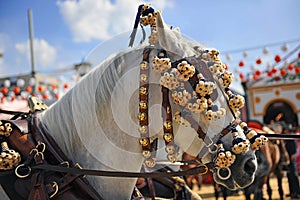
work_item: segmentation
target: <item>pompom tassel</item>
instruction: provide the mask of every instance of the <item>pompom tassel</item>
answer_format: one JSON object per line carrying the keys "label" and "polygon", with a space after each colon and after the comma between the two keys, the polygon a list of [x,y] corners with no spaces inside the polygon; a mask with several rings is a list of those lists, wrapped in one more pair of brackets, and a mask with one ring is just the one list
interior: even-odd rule
{"label": "pompom tassel", "polygon": [[236,129],[233,129],[232,132],[233,138],[234,138],[232,142],[232,152],[236,154],[239,154],[247,152],[249,149],[249,141],[242,138],[238,137],[238,133]]}
{"label": "pompom tassel", "polygon": [[263,146],[268,140],[268,138],[262,135],[258,135],[254,130],[249,129],[246,123],[244,122],[243,121],[240,125],[244,131],[244,132],[246,136],[249,140],[251,144],[251,149],[254,151],[259,150],[261,146]]}
{"label": "pompom tassel", "polygon": [[252,150],[257,151],[255,150],[259,150],[261,146],[265,145],[265,144],[268,140],[268,138],[262,135],[257,135],[259,134],[255,135],[252,139],[251,137],[250,143],[251,141],[251,146]]}
{"label": "pompom tassel", "polygon": [[217,154],[215,161],[216,166],[220,167],[221,168],[227,167],[231,166],[234,162],[236,157],[235,156],[231,151],[226,151],[223,146],[223,142],[222,141],[218,141],[217,144],[218,149]]}

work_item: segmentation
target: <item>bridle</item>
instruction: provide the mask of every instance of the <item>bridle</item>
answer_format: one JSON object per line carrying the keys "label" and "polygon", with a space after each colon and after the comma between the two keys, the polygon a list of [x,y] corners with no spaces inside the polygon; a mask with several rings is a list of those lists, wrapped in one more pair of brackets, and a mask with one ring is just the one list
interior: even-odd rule
{"label": "bridle", "polygon": [[[231,152],[228,154],[225,150],[222,143],[215,144],[213,141],[219,141],[229,133],[233,133],[234,138],[237,140],[237,147],[241,143],[245,144],[242,149],[237,148],[238,153],[244,152],[248,148],[249,144],[245,141],[237,137],[235,126],[242,124],[235,116],[236,110],[229,106],[235,120],[227,126],[213,139],[209,138],[197,121],[192,116],[190,113],[183,109],[181,113],[174,113],[173,115],[169,97],[172,90],[172,98],[183,108],[187,108],[191,110],[195,110],[207,111],[205,117],[209,120],[213,120],[210,118],[218,118],[224,116],[224,112],[220,107],[217,111],[212,104],[211,94],[215,88],[214,84],[206,80],[204,76],[192,66],[200,62],[196,57],[191,57],[172,62],[168,58],[165,50],[161,49],[156,57],[150,59],[150,53],[154,47],[157,47],[158,41],[158,36],[156,22],[157,12],[147,5],[139,6],[138,19],[143,26],[150,25],[151,29],[151,35],[149,39],[150,46],[145,48],[143,54],[143,59],[140,65],[139,108],[139,112],[138,116],[140,137],[139,142],[142,147],[142,153],[145,159],[146,166],[155,168],[156,162],[157,138],[151,142],[148,126],[149,124],[148,108],[149,82],[150,67],[149,63],[152,62],[157,74],[161,73],[162,77],[160,81],[162,94],[162,102],[163,138],[165,142],[167,157],[170,163],[180,163],[184,165],[196,164],[197,166],[188,170],[175,172],[143,172],[139,173],[127,172],[118,172],[95,170],[72,168],[67,168],[63,166],[57,166],[46,164],[45,163],[31,166],[18,165],[16,174],[18,175],[18,169],[22,168],[28,171],[35,170],[46,170],[84,175],[106,176],[117,177],[145,177],[168,176],[176,176],[207,173],[210,170],[224,168],[229,170],[229,166],[234,162],[234,155],[231,156]],[[202,139],[205,145],[204,151],[208,150],[211,154],[216,154],[214,161],[207,163],[192,161],[177,161],[178,153],[178,146],[174,143],[173,126],[174,117],[176,122],[188,124],[195,130],[201,140]],[[229,89],[228,78],[220,65],[222,69],[214,69],[219,77],[224,83],[225,92],[222,93],[227,101],[228,106],[231,102],[230,101],[237,97]],[[206,57],[218,63],[218,52],[214,50],[209,51],[199,51],[202,57]],[[190,85],[197,94],[190,94],[184,90],[178,92],[174,90],[180,86],[176,84],[186,85],[186,83]],[[243,128],[245,133],[251,133],[252,144],[258,136],[254,134],[244,124]],[[197,102],[187,106],[188,99],[193,95],[198,97]],[[34,116],[34,113],[27,114],[18,112],[14,119],[21,117]],[[208,87],[207,91],[202,91],[203,86]],[[199,101],[204,101],[198,104],[199,107],[194,107]],[[176,69],[170,65],[177,65]],[[210,76],[215,76],[210,72]],[[141,14],[143,17],[139,20]],[[180,81],[175,82],[178,78]],[[222,155],[222,160],[219,159]],[[6,172],[11,174],[11,171]],[[223,158],[225,154],[225,161]]]}

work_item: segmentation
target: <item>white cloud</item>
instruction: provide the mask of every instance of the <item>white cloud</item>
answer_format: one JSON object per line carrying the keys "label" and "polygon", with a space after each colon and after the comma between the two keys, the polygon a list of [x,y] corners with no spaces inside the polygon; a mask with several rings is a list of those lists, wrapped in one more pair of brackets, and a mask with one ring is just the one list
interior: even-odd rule
{"label": "white cloud", "polygon": [[[139,5],[144,3],[142,1],[128,0],[117,0],[113,3],[109,0],[68,0],[64,1],[58,1],[57,4],[60,9],[60,11],[69,27],[71,31],[76,42],[88,42],[94,39],[101,40],[108,39],[114,35],[119,34],[125,31],[129,31],[132,29],[136,14],[138,6]],[[172,1],[170,0],[166,4],[167,0],[156,0],[151,2],[154,8],[158,9],[162,9],[171,5],[172,5]]]}
{"label": "white cloud", "polygon": [[[38,68],[40,69],[44,69],[48,67],[54,67],[52,66],[56,60],[56,57],[57,53],[55,47],[51,46],[48,42],[43,39],[34,39],[33,45],[34,47],[34,58],[36,66],[40,67]],[[29,39],[28,41],[21,43],[16,44],[15,47],[17,51],[21,54],[26,56],[29,61],[30,59],[30,50]]]}

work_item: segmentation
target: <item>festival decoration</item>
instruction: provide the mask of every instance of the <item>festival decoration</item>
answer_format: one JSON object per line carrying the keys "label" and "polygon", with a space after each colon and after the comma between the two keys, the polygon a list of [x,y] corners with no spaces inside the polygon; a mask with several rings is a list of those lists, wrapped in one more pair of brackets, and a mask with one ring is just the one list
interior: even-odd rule
{"label": "festival decoration", "polygon": [[244,67],[245,65],[244,61],[240,61],[239,64],[240,67]]}
{"label": "festival decoration", "polygon": [[274,59],[275,61],[275,62],[279,63],[281,60],[281,59],[280,55],[277,54]]}
{"label": "festival decoration", "polygon": [[260,59],[259,57],[256,61],[256,64],[259,65],[262,63],[261,57]]}

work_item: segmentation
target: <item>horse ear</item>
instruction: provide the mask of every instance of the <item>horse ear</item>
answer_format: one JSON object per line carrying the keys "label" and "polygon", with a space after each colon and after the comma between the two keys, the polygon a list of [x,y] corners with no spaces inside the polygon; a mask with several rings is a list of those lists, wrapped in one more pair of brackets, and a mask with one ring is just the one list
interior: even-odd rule
{"label": "horse ear", "polygon": [[180,46],[179,42],[181,38],[181,34],[178,28],[174,29],[173,29],[168,25],[165,23],[164,22],[160,12],[158,12],[156,22],[158,35],[159,41],[160,46],[162,47],[166,50],[176,54],[177,55],[183,55],[184,52],[183,51],[180,47]]}

